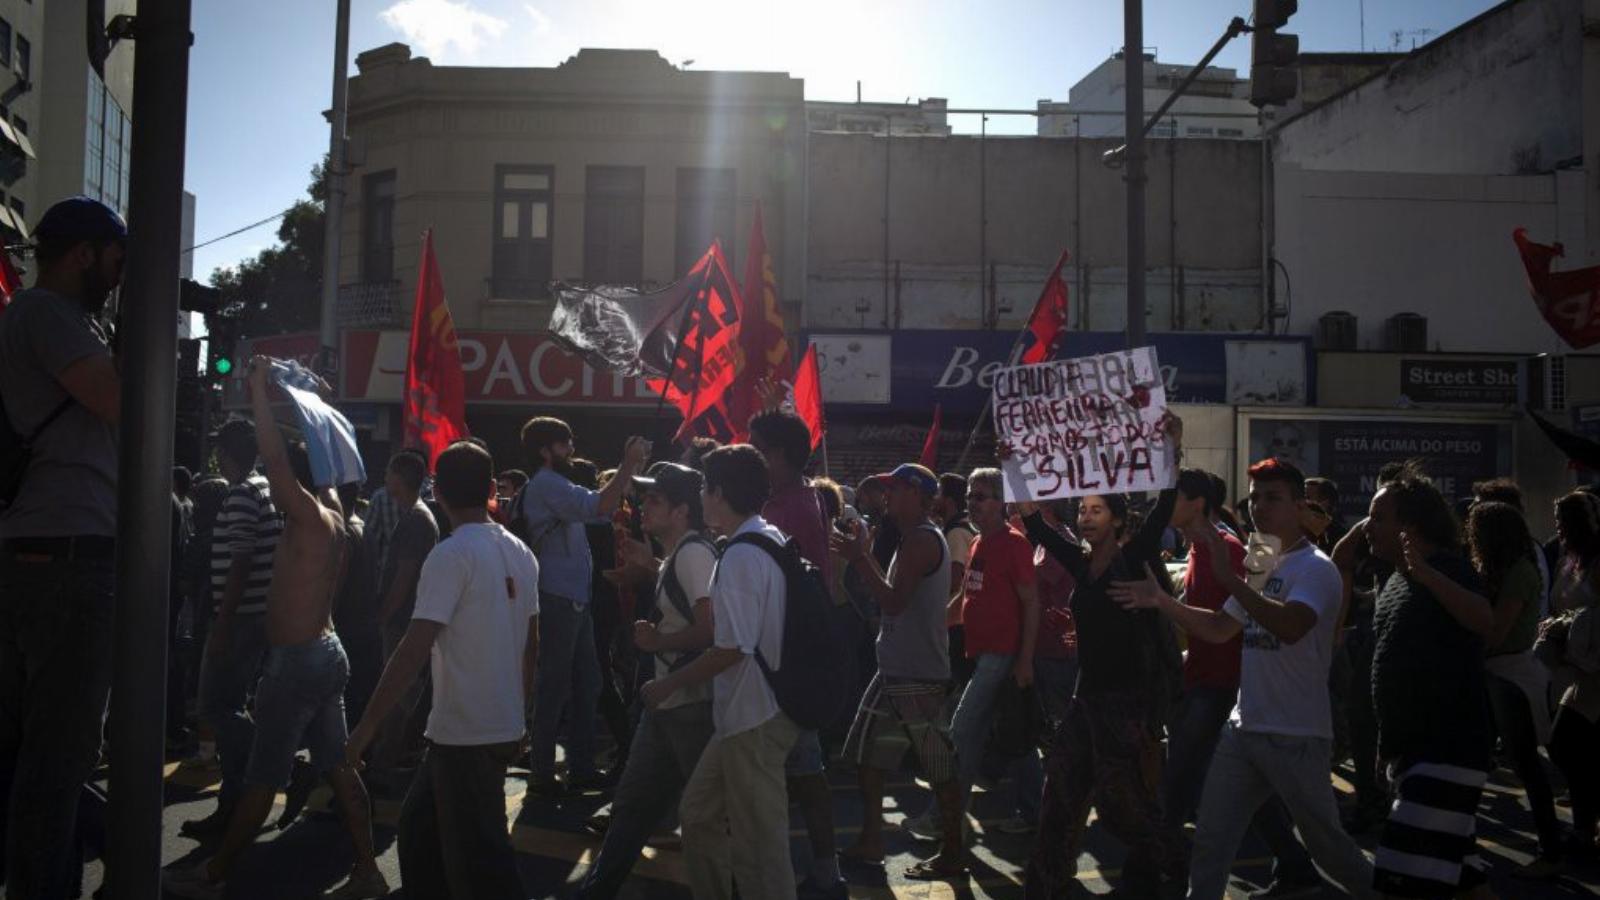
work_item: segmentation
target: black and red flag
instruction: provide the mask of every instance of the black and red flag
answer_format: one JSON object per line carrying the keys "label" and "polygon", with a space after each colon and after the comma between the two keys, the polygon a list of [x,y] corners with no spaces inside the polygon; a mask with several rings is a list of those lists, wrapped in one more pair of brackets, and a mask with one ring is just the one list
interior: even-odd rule
{"label": "black and red flag", "polygon": [[1570,347],[1581,349],[1600,343],[1600,266],[1556,272],[1551,271],[1552,262],[1565,254],[1561,243],[1550,246],[1529,241],[1525,228],[1516,228],[1513,236],[1526,270],[1531,293],[1542,316]]}
{"label": "black and red flag", "polygon": [[553,288],[557,301],[549,327],[552,338],[596,368],[644,379],[683,415],[685,425],[677,434],[681,439],[691,422],[714,437],[731,438],[735,433],[730,421],[716,413],[736,375],[740,319],[737,288],[719,244],[714,244],[681,281],[653,293],[620,286],[577,287],[558,283]]}

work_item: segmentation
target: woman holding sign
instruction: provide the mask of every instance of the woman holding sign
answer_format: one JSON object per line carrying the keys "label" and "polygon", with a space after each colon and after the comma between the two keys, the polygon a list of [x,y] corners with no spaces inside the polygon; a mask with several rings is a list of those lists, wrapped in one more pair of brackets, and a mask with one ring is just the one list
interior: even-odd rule
{"label": "woman holding sign", "polygon": [[[1155,896],[1163,879],[1182,883],[1187,877],[1187,857],[1181,833],[1165,819],[1160,798],[1161,734],[1168,706],[1180,688],[1181,662],[1173,630],[1152,610],[1123,610],[1107,593],[1114,582],[1140,576],[1152,562],[1161,572],[1161,540],[1176,504],[1176,489],[1167,489],[1135,535],[1124,541],[1129,504],[1123,494],[1088,495],[1080,499],[1076,530],[1089,547],[1070,542],[1044,523],[1034,503],[1018,504],[1030,540],[1050,553],[1077,581],[1070,607],[1077,626],[1080,671],[1077,691],[1046,760],[1047,779],[1038,841],[1027,869],[1026,897],[1062,897],[1073,878],[1091,803],[1110,831],[1130,847],[1121,887],[1133,896]],[[1167,417],[1165,431],[1179,455],[1183,425],[1177,417]]]}

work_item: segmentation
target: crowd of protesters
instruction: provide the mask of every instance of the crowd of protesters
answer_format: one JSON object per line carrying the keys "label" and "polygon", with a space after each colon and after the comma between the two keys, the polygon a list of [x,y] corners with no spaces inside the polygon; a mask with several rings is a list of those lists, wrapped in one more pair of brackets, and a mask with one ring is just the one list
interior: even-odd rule
{"label": "crowd of protesters", "polygon": [[[583,459],[567,422],[535,416],[522,428],[519,468],[499,468],[482,441],[457,441],[432,460],[408,449],[391,456],[373,493],[315,484],[305,446],[287,439],[273,420],[268,360],[248,368],[251,411],[214,434],[214,474],[174,471],[169,743],[221,772],[214,811],[181,825],[205,858],[167,871],[165,889],[182,897],[220,897],[283,792],[279,828],[295,821],[318,782],[328,784],[354,863],[333,898],[385,897],[392,887],[375,862],[371,796],[399,798],[399,884],[409,897],[523,898],[504,808],[507,771],[527,769],[526,820],[553,797],[609,795],[610,808],[587,823],[599,845],[572,891],[584,899],[616,896],[651,838],[676,824],[696,898],[848,897],[851,871],[886,864],[888,780],[910,770],[929,788],[923,809],[896,824],[931,849],[904,877],[964,882],[975,840],[1033,833],[1025,895],[1065,897],[1092,817],[1128,849],[1119,884],[1126,896],[1222,898],[1247,833],[1272,853],[1275,898],[1330,884],[1354,897],[1485,895],[1489,864],[1476,848],[1477,810],[1491,771],[1503,763],[1522,783],[1539,854],[1511,874],[1546,879],[1600,854],[1600,494],[1578,490],[1555,503],[1555,536],[1537,541],[1515,482],[1486,479],[1458,510],[1414,460],[1386,466],[1362,521],[1339,519],[1339,485],[1275,458],[1253,463],[1236,508],[1221,476],[1181,465],[1182,422],[1164,421],[1177,483],[1144,506],[1123,493],[1010,505],[1000,467],[939,475],[911,462],[849,488],[808,474],[814,435],[770,390],[744,444],[695,440],[673,461],[631,437],[608,472]],[[8,430],[25,437],[31,458],[0,513],[0,855],[8,897],[76,897],[84,858],[80,798],[100,758],[111,654],[118,378],[97,314],[120,277],[123,224],[104,206],[78,199],[55,206],[38,225],[39,279],[0,316],[0,388]],[[838,845],[828,767],[852,772],[864,813],[859,834]],[[1356,796],[1341,810],[1329,773],[1348,759]],[[799,872],[790,847],[791,806],[804,824]],[[1571,827],[1556,815],[1557,784],[1571,797]],[[1373,857],[1352,836],[1381,827]]]}

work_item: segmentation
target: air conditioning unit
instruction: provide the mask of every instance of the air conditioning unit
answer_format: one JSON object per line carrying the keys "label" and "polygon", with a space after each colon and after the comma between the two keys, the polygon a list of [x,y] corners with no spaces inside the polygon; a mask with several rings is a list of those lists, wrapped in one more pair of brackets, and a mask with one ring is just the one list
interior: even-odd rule
{"label": "air conditioning unit", "polygon": [[1357,332],[1358,320],[1356,316],[1346,311],[1334,311],[1323,314],[1318,320],[1316,336],[1316,348],[1320,350],[1337,351],[1352,351],[1357,349]]}
{"label": "air conditioning unit", "polygon": [[1427,318],[1411,312],[1402,312],[1391,316],[1386,322],[1386,350],[1401,352],[1427,352]]}

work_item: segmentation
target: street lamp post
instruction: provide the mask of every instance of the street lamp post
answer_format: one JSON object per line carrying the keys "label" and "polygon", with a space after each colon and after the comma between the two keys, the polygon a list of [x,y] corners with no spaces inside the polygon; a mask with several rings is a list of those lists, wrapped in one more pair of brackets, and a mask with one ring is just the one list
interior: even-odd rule
{"label": "street lamp post", "polygon": [[1142,0],[1125,0],[1125,38],[1123,51],[1125,68],[1125,128],[1126,144],[1125,165],[1127,237],[1126,256],[1127,284],[1126,300],[1127,318],[1126,343],[1129,350],[1146,344],[1145,311],[1145,192],[1146,186],[1143,88],[1144,84],[1144,59],[1142,37]]}

